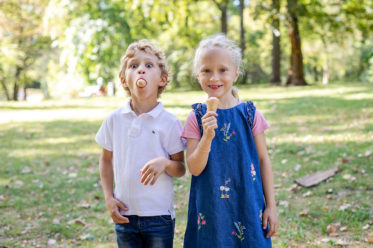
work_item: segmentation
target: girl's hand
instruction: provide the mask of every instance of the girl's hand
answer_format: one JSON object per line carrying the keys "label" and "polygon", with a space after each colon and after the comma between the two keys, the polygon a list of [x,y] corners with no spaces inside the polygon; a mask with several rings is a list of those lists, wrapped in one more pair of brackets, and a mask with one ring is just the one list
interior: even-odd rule
{"label": "girl's hand", "polygon": [[265,212],[264,210],[262,222],[263,229],[266,229],[268,223],[269,221],[270,229],[266,237],[268,238],[272,236],[277,232],[278,228],[278,217],[276,213],[276,209],[274,208],[266,207]]}
{"label": "girl's hand", "polygon": [[116,223],[122,224],[123,223],[129,223],[129,219],[125,217],[120,214],[119,209],[121,209],[125,211],[128,211],[127,207],[121,202],[113,197],[110,198],[106,200],[107,207],[110,213],[112,220]]}
{"label": "girl's hand", "polygon": [[140,171],[142,175],[140,182],[146,185],[148,184],[151,179],[150,185],[153,185],[166,168],[167,163],[168,159],[163,157],[159,157],[148,161],[145,165]]}
{"label": "girl's hand", "polygon": [[210,140],[212,140],[215,136],[215,130],[218,126],[217,125],[217,121],[216,117],[219,116],[214,112],[208,111],[202,118],[203,132],[203,136],[204,136]]}

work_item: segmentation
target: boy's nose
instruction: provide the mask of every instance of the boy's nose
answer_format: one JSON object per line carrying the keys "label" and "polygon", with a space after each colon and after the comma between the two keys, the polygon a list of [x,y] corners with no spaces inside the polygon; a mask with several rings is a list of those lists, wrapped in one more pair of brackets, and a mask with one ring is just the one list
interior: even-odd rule
{"label": "boy's nose", "polygon": [[138,68],[138,74],[144,74],[145,73],[145,69],[143,65],[140,65]]}

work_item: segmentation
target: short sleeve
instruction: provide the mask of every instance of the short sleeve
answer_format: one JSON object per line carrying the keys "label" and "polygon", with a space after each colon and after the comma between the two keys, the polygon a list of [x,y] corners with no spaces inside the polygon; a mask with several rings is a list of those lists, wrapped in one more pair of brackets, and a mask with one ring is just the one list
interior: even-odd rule
{"label": "short sleeve", "polygon": [[253,136],[255,136],[263,132],[270,127],[270,126],[261,113],[257,110],[256,109],[254,121],[252,129]]}
{"label": "short sleeve", "polygon": [[110,117],[108,117],[108,118],[104,120],[98,132],[97,132],[95,140],[100,146],[109,151],[113,151],[113,129],[112,122]]}
{"label": "short sleeve", "polygon": [[191,111],[188,116],[186,120],[182,134],[182,137],[186,139],[190,138],[193,139],[198,139],[198,141],[201,137],[201,136],[198,124],[194,111]]}
{"label": "short sleeve", "polygon": [[185,144],[182,138],[181,137],[182,130],[182,126],[181,122],[177,119],[173,124],[168,133],[167,139],[168,139],[167,143],[167,147],[165,147],[166,150],[169,155],[171,155],[184,151],[185,147]]}

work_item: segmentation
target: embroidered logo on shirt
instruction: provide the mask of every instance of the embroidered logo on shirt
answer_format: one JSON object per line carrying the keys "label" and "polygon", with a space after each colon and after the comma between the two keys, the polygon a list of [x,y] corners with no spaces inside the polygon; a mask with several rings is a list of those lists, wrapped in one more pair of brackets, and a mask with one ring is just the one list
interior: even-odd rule
{"label": "embroidered logo on shirt", "polygon": [[206,225],[206,223],[205,216],[200,213],[199,213],[197,222],[198,226],[198,230],[200,230],[202,226],[202,225]]}
{"label": "embroidered logo on shirt", "polygon": [[244,235],[243,231],[246,229],[245,226],[241,225],[241,222],[234,222],[234,225],[237,231],[238,232],[232,231],[232,235],[234,235],[241,241],[245,240],[244,239]]}
{"label": "embroidered logo on shirt", "polygon": [[230,134],[229,131],[231,123],[224,123],[224,127],[219,130],[223,132],[225,137],[224,138],[223,140],[226,142],[230,139],[232,135],[235,135],[235,131],[232,131]]}
{"label": "embroidered logo on shirt", "polygon": [[220,186],[221,196],[220,198],[224,199],[228,199],[229,197],[228,192],[230,189],[231,188],[227,187],[228,183],[232,180],[229,178],[225,181],[225,185]]}

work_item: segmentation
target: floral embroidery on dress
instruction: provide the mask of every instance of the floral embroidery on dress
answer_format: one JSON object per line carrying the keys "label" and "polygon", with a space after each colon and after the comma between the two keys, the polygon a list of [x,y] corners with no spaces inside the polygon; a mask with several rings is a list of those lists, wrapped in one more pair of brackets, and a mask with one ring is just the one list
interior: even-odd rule
{"label": "floral embroidery on dress", "polygon": [[251,164],[251,173],[253,180],[254,182],[256,178],[256,172],[253,164]]}
{"label": "floral embroidery on dress", "polygon": [[234,222],[235,227],[237,231],[238,232],[232,231],[232,235],[238,236],[236,237],[242,241],[244,240],[244,237],[243,230],[247,229],[244,227],[246,226],[241,225],[241,222]]}
{"label": "floral embroidery on dress", "polygon": [[200,230],[202,225],[206,225],[206,223],[205,216],[200,213],[199,213],[197,222],[198,224],[198,230]]}
{"label": "floral embroidery on dress", "polygon": [[230,134],[229,131],[231,123],[224,123],[224,127],[219,130],[222,131],[224,134],[225,138],[223,139],[226,143],[229,140],[232,135],[235,135],[235,131],[232,131]]}
{"label": "floral embroidery on dress", "polygon": [[262,210],[260,210],[259,217],[262,221]]}
{"label": "floral embroidery on dress", "polygon": [[231,188],[227,187],[228,183],[232,180],[229,178],[225,181],[225,185],[220,186],[221,196],[220,198],[225,199],[229,198],[229,197],[228,193],[230,189]]}

